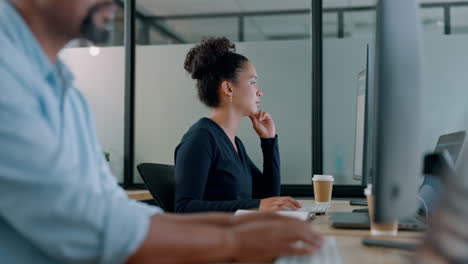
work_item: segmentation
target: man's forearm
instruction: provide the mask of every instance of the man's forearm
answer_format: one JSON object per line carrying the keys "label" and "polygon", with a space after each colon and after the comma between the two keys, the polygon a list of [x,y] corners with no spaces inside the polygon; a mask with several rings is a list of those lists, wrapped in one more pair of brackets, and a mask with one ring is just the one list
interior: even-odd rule
{"label": "man's forearm", "polygon": [[[174,215],[156,215],[151,218],[151,225],[147,236],[145,240],[138,250],[129,258],[127,263],[203,263],[229,260],[234,256],[235,248],[235,243],[229,231],[225,228],[219,225],[214,225],[204,224],[197,222],[193,223],[184,219],[183,220]],[[218,220],[223,223],[227,217],[220,215]],[[195,219],[205,218],[203,216],[196,216]]]}
{"label": "man's forearm", "polygon": [[173,221],[177,222],[181,224],[203,224],[207,225],[228,226],[232,226],[234,223],[234,215],[231,213],[196,213],[192,214],[182,214],[184,215],[176,214],[165,214],[166,218]]}

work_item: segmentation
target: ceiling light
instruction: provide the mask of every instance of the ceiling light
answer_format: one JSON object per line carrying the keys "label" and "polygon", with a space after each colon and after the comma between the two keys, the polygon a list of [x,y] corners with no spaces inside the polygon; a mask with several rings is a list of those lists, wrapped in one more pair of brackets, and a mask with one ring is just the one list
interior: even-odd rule
{"label": "ceiling light", "polygon": [[100,53],[100,48],[95,46],[91,46],[90,48],[89,46],[89,52],[91,56],[98,56]]}

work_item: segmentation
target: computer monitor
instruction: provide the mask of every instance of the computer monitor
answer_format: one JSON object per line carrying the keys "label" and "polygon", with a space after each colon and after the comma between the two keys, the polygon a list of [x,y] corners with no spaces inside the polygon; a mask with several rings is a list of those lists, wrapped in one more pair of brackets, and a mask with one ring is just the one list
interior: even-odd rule
{"label": "computer monitor", "polygon": [[[463,147],[466,135],[466,131],[461,131],[453,133],[446,134],[439,137],[437,144],[435,148],[434,153],[442,153],[445,151],[449,152],[448,158],[451,158],[451,163],[455,165],[457,164],[457,161]],[[421,204],[421,209],[426,210],[430,213],[433,211],[435,203],[438,197],[442,190],[442,183],[440,177],[432,175],[428,175],[424,177],[424,180],[419,190],[419,195],[425,204]]]}
{"label": "computer monitor", "polygon": [[366,106],[365,102],[366,96],[366,90],[367,70],[363,70],[357,74],[357,88],[356,107],[355,130],[354,160],[353,179],[362,181],[363,170],[364,140],[365,118],[365,110]]}
{"label": "computer monitor", "polygon": [[459,131],[457,132],[443,135],[439,137],[434,153],[441,153],[445,150],[447,150],[450,155],[452,159],[453,164],[456,164],[457,161],[460,153],[463,146],[466,135],[466,131]]}
{"label": "computer monitor", "polygon": [[374,218],[376,222],[390,222],[398,218],[403,218],[411,216],[417,211],[419,203],[417,197],[419,184],[418,180],[422,174],[422,167],[423,155],[419,141],[421,136],[420,127],[421,69],[422,47],[422,32],[418,1],[414,0],[381,0],[377,2],[376,15],[375,80],[375,130],[373,164],[373,191],[375,195],[375,203]]}
{"label": "computer monitor", "polygon": [[367,184],[370,180],[372,173],[372,164],[371,162],[373,153],[372,152],[373,147],[372,142],[373,131],[374,103],[374,85],[373,81],[374,75],[374,50],[371,45],[367,44],[366,47],[366,69],[358,74],[358,86],[356,103],[355,142],[354,169],[353,178],[361,181],[363,185]]}

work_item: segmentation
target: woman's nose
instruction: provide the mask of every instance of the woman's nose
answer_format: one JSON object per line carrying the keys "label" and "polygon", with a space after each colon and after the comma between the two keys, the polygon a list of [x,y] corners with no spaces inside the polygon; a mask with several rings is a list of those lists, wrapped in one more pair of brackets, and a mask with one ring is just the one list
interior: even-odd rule
{"label": "woman's nose", "polygon": [[263,95],[263,93],[261,89],[259,88],[257,88],[257,96],[259,96],[259,97]]}

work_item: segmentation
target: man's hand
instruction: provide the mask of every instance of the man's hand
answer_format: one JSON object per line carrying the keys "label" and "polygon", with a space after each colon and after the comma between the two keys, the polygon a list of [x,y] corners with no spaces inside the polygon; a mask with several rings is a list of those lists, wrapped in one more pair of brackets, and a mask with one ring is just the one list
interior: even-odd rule
{"label": "man's hand", "polygon": [[[324,242],[323,238],[312,230],[310,223],[288,217],[281,216],[277,216],[269,220],[247,222],[243,224],[234,226],[231,231],[233,239],[234,249],[233,259],[236,261],[249,262],[262,261],[270,261],[280,256],[287,255],[300,255],[311,254],[317,251],[322,246]],[[298,241],[302,242],[301,246],[296,245]]]}

